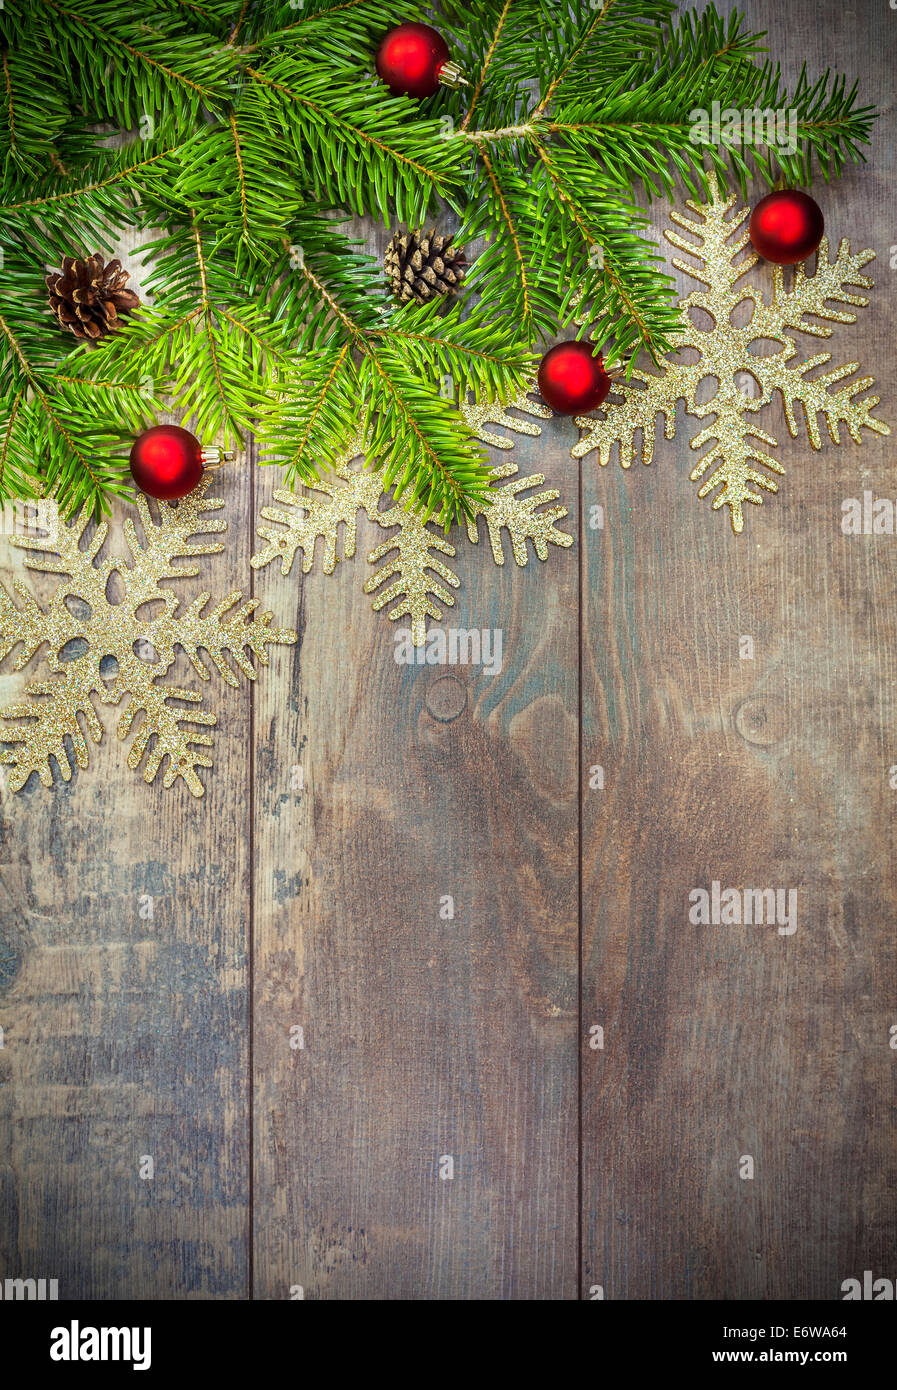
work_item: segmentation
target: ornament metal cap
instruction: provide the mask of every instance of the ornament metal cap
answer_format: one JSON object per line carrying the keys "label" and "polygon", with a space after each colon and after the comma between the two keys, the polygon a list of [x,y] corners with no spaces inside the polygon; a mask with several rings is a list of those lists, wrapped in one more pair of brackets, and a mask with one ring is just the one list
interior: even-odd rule
{"label": "ornament metal cap", "polygon": [[225,464],[233,462],[235,455],[233,451],[223,449],[216,445],[201,447],[200,459],[204,469],[216,469],[221,467]]}
{"label": "ornament metal cap", "polygon": [[457,62],[450,59],[442,64],[437,74],[437,79],[440,84],[452,89],[456,89],[470,84]]}

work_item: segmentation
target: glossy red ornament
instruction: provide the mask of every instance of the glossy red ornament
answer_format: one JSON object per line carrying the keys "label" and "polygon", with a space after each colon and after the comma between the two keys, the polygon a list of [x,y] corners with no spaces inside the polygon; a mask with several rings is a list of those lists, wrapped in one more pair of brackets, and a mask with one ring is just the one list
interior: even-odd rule
{"label": "glossy red ornament", "polygon": [[780,265],[791,265],[805,260],[818,248],[824,232],[824,217],[819,205],[807,194],[799,190],[776,191],[762,198],[752,212],[749,227],[750,240],[758,253],[767,260]]}
{"label": "glossy red ornament", "polygon": [[377,50],[375,62],[377,73],[393,95],[407,95],[417,98],[429,97],[436,92],[447,64],[451,69],[449,48],[437,30],[424,23],[410,22],[395,27],[384,36]]}
{"label": "glossy red ornament", "polygon": [[140,435],[133,444],[130,455],[131,472],[138,487],[146,494],[160,500],[174,500],[184,497],[198,485],[204,471],[203,450],[198,440],[188,430],[176,425],[165,424],[151,428]]}
{"label": "glossy red ornament", "polygon": [[544,355],[538,371],[538,388],[546,403],[557,413],[569,415],[589,412],[603,403],[611,388],[611,379],[604,367],[601,354],[593,356],[593,344],[583,341],[572,341],[558,344]]}

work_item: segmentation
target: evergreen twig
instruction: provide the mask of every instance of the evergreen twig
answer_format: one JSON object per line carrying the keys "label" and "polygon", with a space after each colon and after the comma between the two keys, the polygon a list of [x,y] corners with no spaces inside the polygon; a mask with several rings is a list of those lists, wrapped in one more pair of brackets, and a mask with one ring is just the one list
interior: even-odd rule
{"label": "evergreen twig", "polygon": [[[706,192],[709,170],[723,181],[830,178],[861,156],[874,115],[842,77],[801,77],[790,95],[758,36],[712,7],[675,18],[672,0],[570,0],[546,10],[543,0],[442,0],[440,25],[470,77],[468,88],[420,103],[391,95],[373,74],[373,49],[389,24],[417,17],[410,0],[307,0],[294,15],[276,0],[7,0],[0,11],[0,162],[3,180],[0,283],[0,499],[54,489],[66,506],[104,505],[123,484],[125,447],[163,398],[201,433],[238,440],[258,426],[265,458],[285,464],[289,480],[313,481],[338,458],[362,414],[388,475],[408,504],[448,521],[471,513],[485,495],[488,472],[456,406],[472,393],[501,397],[524,388],[541,348],[574,319],[599,345],[660,358],[680,322],[672,288],[638,200],[672,194],[679,179],[694,193]],[[121,230],[145,229],[153,268],[143,293],[156,295],[109,341],[72,350],[45,304],[43,278],[63,257],[110,249]],[[418,227],[446,203],[459,215],[461,244],[483,241],[458,306],[394,306],[381,270],[339,228],[353,214]],[[794,109],[798,148],[765,147],[755,132],[742,143],[695,144],[694,113],[715,103],[735,109]],[[108,133],[131,131],[122,149],[110,149]]]}

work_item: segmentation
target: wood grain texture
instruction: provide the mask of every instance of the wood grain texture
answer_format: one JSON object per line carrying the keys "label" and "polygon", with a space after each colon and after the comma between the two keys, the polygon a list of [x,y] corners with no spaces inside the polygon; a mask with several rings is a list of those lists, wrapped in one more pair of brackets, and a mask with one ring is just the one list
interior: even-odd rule
{"label": "wood grain texture", "polygon": [[[841,502],[866,490],[894,498],[894,435],[813,453],[805,439],[790,441],[781,412],[771,411],[771,428],[787,471],[778,497],[749,510],[741,538],[696,495],[687,425],[657,451],[656,466],[628,474],[583,464],[584,499],[606,505],[608,529],[582,553],[588,610],[584,646],[584,761],[606,764],[606,791],[583,791],[583,1297],[599,1284],[607,1298],[840,1298],[841,1281],[868,1268],[888,1275],[897,1256],[894,1052],[888,1048],[897,966],[894,932],[894,802],[887,771],[895,761],[896,538],[843,536]],[[888,262],[894,236],[893,12],[877,7],[789,6],[787,15],[764,0],[746,8],[793,80],[805,57],[812,73],[832,64],[862,80],[864,96],[882,110],[869,167],[822,191],[828,233],[877,251],[871,307],[822,346],[875,376],[882,418],[895,427],[894,274]],[[715,880],[724,886],[797,888],[799,930],[785,938],[773,926],[690,926],[688,893]],[[586,1045],[592,1021],[606,1028],[604,1051]],[[753,636],[754,660],[739,659],[739,636]],[[754,1158],[755,1179],[739,1178],[740,1156]]]}
{"label": "wood grain texture", "polygon": [[[0,937],[15,953],[15,971],[0,993],[0,1018],[5,1045],[0,1055],[0,1277],[57,1278],[60,1298],[246,1297],[248,1290],[248,1012],[246,935],[249,877],[247,842],[249,691],[226,688],[216,677],[202,691],[219,720],[204,799],[195,799],[183,784],[149,786],[126,765],[127,747],[116,739],[117,706],[103,708],[104,742],[90,749],[91,767],[46,791],[35,777],[15,797],[4,787],[0,818]],[[250,539],[246,526],[253,475],[237,466],[227,474],[225,553],[202,562],[202,577],[177,586],[188,601],[205,586],[221,596],[247,580]],[[0,540],[4,582],[15,572],[46,598],[56,581],[24,570],[22,553]],[[0,674],[2,704],[19,697],[25,678],[37,674],[35,662],[25,672]],[[170,678],[195,689],[202,684],[179,655]],[[120,508],[106,548],[124,556]],[[137,1167],[143,1154],[154,1158],[155,1179],[140,1180]]]}
{"label": "wood grain texture", "polygon": [[[372,613],[360,586],[370,569],[363,558],[383,536],[365,520],[355,560],[340,564],[332,580],[316,574],[287,581],[299,600],[294,668],[258,691],[255,870],[255,1288],[258,1298],[283,1298],[298,1284],[307,1298],[418,1299],[572,1298],[576,1282],[577,739],[576,556],[569,550],[523,568],[494,566],[485,545],[458,541],[461,590],[444,626],[502,628],[504,665],[494,679],[472,666],[399,666],[394,658],[396,625]],[[513,453],[523,472],[547,469],[575,513],[575,466],[547,441],[520,443]],[[305,791],[290,794],[290,767],[302,765]],[[304,1050],[288,1047],[293,1023],[304,1028]],[[443,895],[454,898],[454,920],[439,918]],[[440,1159],[453,1157],[454,1178],[439,1178]],[[259,571],[268,599],[273,571]]]}
{"label": "wood grain texture", "polygon": [[[696,495],[687,423],[649,469],[572,463],[573,423],[557,421],[508,456],[561,489],[577,547],[521,569],[459,539],[457,604],[443,625],[502,628],[503,671],[395,664],[395,628],[362,592],[367,552],[384,534],[364,522],[356,556],[331,577],[250,570],[255,514],[275,481],[246,461],[223,474],[228,548],[185,593],[244,586],[300,635],[248,690],[207,689],[219,721],[205,798],[148,787],[128,769],[107,708],[105,741],[71,783],[0,797],[0,1276],[58,1277],[61,1297],[393,1299],[578,1299],[600,1284],[607,1298],[837,1298],[844,1277],[897,1269],[894,1059],[894,809],[897,538],[842,536],[841,501],[865,490],[895,498],[894,437],[814,451],[769,412],[787,474],[778,497],[749,512],[741,538]],[[882,114],[869,167],[822,191],[829,233],[875,249],[873,304],[827,346],[877,377],[881,416],[896,427],[893,90],[894,11],[750,0],[741,8],[788,69],[855,71]],[[717,879],[725,886],[798,888],[798,931],[689,925],[689,892]],[[0,542],[0,574],[21,573],[21,555]],[[18,697],[23,677],[3,670],[0,701]],[[140,1155],[155,1157],[155,1180],[138,1180]],[[588,1047],[591,1025],[605,1028],[604,1050]],[[737,1176],[743,1154],[757,1164],[752,1182]],[[605,790],[589,788],[591,766],[605,768]],[[754,660],[739,659],[740,636],[754,638]],[[581,1227],[576,1146],[582,1118]],[[439,917],[443,895],[454,897],[454,920]],[[138,915],[144,894],[155,899],[152,921]],[[605,529],[584,524],[600,502]]]}

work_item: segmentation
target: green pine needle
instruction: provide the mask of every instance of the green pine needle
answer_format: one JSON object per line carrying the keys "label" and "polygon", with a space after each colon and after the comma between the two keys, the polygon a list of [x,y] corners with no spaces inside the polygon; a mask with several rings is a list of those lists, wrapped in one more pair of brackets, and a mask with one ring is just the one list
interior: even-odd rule
{"label": "green pine needle", "polygon": [[[695,196],[706,191],[711,169],[723,182],[828,179],[862,157],[875,114],[841,76],[802,77],[789,94],[759,35],[710,6],[676,17],[671,0],[566,0],[546,13],[544,0],[443,0],[437,23],[469,76],[467,87],[419,102],[391,95],[374,73],[374,49],[386,28],[418,15],[408,0],[140,0],[7,0],[0,10],[0,501],[54,490],[64,505],[104,507],[126,485],[128,442],[164,408],[177,410],[202,437],[238,443],[257,430],[263,460],[283,465],[288,481],[314,481],[332,466],[361,421],[405,504],[449,522],[469,515],[487,493],[488,468],[457,407],[471,396],[504,397],[523,390],[545,345],[571,324],[616,355],[664,353],[680,322],[672,285],[638,200],[674,195],[679,181]],[[44,278],[65,257],[111,252],[120,233],[141,230],[151,264],[140,310],[99,347],[73,345],[48,309]],[[345,234],[346,219],[365,216],[415,229],[446,214],[455,213],[472,262],[460,303],[396,306],[378,264]],[[724,108],[796,112],[796,148],[696,140],[696,118],[715,104]]]}

